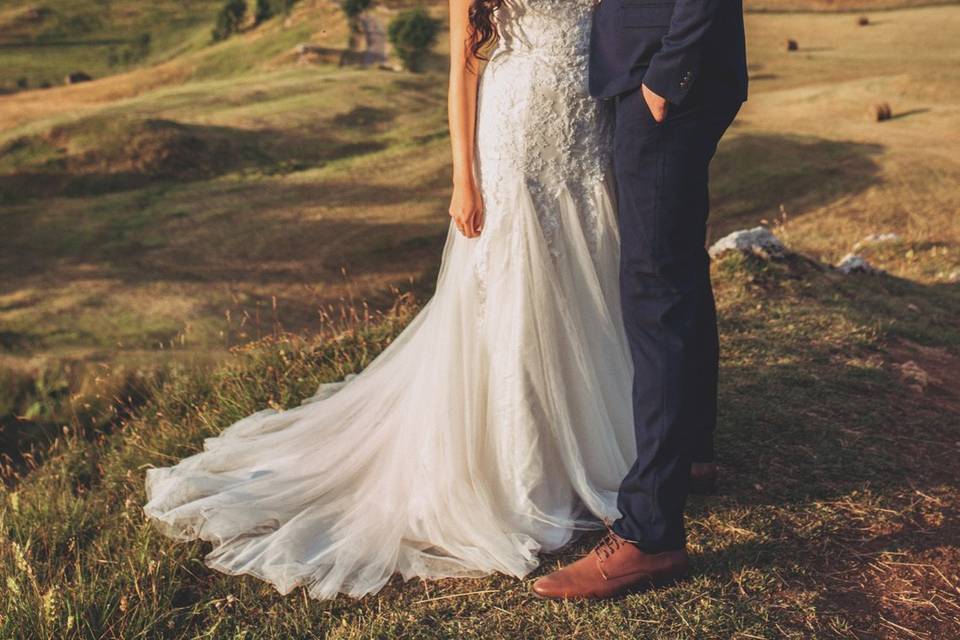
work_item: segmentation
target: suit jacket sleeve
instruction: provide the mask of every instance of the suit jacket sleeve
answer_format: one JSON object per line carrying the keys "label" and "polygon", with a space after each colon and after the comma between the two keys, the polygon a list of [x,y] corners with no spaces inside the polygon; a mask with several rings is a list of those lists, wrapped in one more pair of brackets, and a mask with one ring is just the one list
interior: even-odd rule
{"label": "suit jacket sleeve", "polygon": [[717,14],[720,3],[728,0],[677,0],[667,34],[662,38],[662,47],[652,58],[644,78],[644,84],[656,93],[675,105],[681,103],[698,77],[701,66],[701,56],[704,39]]}

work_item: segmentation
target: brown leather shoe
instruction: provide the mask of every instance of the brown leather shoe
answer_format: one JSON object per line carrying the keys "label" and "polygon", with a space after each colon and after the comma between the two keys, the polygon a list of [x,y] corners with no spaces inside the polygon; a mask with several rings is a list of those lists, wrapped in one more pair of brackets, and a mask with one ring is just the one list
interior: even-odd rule
{"label": "brown leather shoe", "polygon": [[706,463],[694,463],[691,465],[690,480],[690,493],[697,495],[708,495],[716,493],[717,489],[719,472],[717,463],[713,462]]}
{"label": "brown leather shoe", "polygon": [[642,551],[632,543],[610,531],[588,555],[575,562],[536,581],[532,588],[538,597],[556,599],[599,599],[616,597],[631,592],[671,583],[687,575],[689,571],[689,560],[685,550],[649,554]]}

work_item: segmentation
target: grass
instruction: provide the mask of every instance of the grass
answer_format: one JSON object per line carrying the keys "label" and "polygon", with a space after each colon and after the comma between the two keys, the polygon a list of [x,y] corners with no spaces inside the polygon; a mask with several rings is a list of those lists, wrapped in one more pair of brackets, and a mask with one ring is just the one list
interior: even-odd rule
{"label": "grass", "polygon": [[[0,71],[0,86],[12,86],[22,77],[30,88],[39,88],[43,83],[60,84],[67,73],[83,71],[95,77],[102,77],[146,63],[154,63],[174,57],[209,41],[210,26],[221,3],[217,0],[192,1],[189,5],[171,0],[154,0],[150,2],[59,0],[8,0],[0,11],[0,51],[5,63]],[[144,49],[137,43],[144,34],[150,37],[149,46]]]}
{"label": "grass", "polygon": [[[960,331],[950,320],[960,314],[960,289],[937,289],[887,276],[842,277],[796,255],[775,264],[734,256],[716,265],[724,356],[720,442],[726,480],[720,496],[694,499],[688,516],[695,576],[681,585],[614,603],[545,603],[531,596],[528,582],[504,577],[391,585],[375,598],[316,603],[297,595],[283,598],[255,579],[221,576],[201,566],[202,544],[171,544],[141,518],[142,468],[171,462],[198,449],[203,438],[260,407],[292,407],[323,381],[337,380],[367,363],[403,325],[413,309],[403,304],[382,319],[356,322],[349,330],[309,340],[280,335],[241,349],[214,375],[171,374],[162,389],[113,431],[69,431],[53,442],[45,463],[13,478],[0,514],[6,537],[0,552],[0,568],[11,596],[0,609],[0,636],[13,637],[29,628],[32,637],[207,637],[214,638],[343,637],[565,637],[898,638],[903,627],[920,637],[943,638],[959,632],[956,511],[959,503],[955,468],[957,424],[944,420],[960,409],[960,399],[944,377],[914,390],[902,378],[906,353],[934,379],[941,374],[924,354],[924,343],[960,345]],[[589,538],[562,555],[545,559],[543,572],[585,551]],[[900,306],[914,304],[925,312],[904,322]],[[960,363],[955,349],[940,354],[951,371]]]}
{"label": "grass", "polygon": [[[957,444],[960,439],[960,189],[960,149],[950,133],[960,130],[960,10],[954,6],[883,11],[862,28],[843,13],[766,12],[747,15],[753,93],[714,162],[713,237],[766,220],[795,253],[780,263],[733,256],[714,265],[723,340],[720,448],[726,478],[720,496],[692,500],[688,519],[696,573],[689,583],[615,603],[555,604],[531,599],[528,582],[507,578],[399,584],[363,601],[309,602],[299,593],[283,599],[255,580],[220,576],[202,567],[203,544],[178,545],[159,536],[141,517],[143,470],[194,452],[203,438],[258,408],[292,406],[323,382],[364,367],[417,308],[406,296],[395,306],[397,288],[428,296],[443,239],[449,177],[442,64],[420,76],[297,64],[291,50],[300,40],[341,47],[346,36],[338,8],[319,0],[302,0],[288,24],[277,20],[223,43],[208,47],[204,24],[172,26],[169,48],[157,34],[154,58],[89,84],[0,97],[0,438],[6,487],[0,492],[0,638],[370,638],[374,637],[947,638],[960,635]],[[828,268],[866,234],[893,231],[900,239],[860,250],[887,275],[842,277]],[[75,50],[43,61],[60,75],[95,48]],[[126,6],[134,21],[166,3],[117,3],[105,17]],[[892,104],[895,119],[871,122],[866,110],[880,100]],[[587,550],[586,538],[562,555],[545,558],[542,572]],[[15,2],[0,9],[0,38],[8,31]],[[13,69],[24,52],[7,47],[0,56]],[[374,310],[369,317],[350,315],[365,298]],[[798,39],[800,52],[785,52],[786,37]]]}

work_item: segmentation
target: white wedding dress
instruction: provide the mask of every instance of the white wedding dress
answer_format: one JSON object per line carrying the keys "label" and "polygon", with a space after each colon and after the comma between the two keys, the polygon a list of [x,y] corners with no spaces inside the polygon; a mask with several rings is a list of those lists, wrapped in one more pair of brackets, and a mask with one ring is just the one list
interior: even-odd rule
{"label": "white wedding dress", "polygon": [[501,38],[482,76],[478,112],[478,175],[485,201],[486,223],[479,239],[465,239],[451,225],[435,296],[390,347],[357,377],[339,385],[326,385],[306,404],[283,412],[263,411],[238,422],[205,443],[204,451],[172,467],[148,470],[146,514],[172,537],[213,542],[206,564],[225,573],[258,575],[284,593],[304,585],[312,597],[359,596],[379,590],[394,573],[430,578],[504,573],[522,577],[538,565],[538,552],[554,550],[569,542],[577,530],[602,527],[602,521],[617,519],[616,492],[635,455],[631,408],[632,368],[620,317],[618,285],[618,238],[609,165],[611,129],[607,107],[586,95],[591,0],[509,0],[497,15]]}

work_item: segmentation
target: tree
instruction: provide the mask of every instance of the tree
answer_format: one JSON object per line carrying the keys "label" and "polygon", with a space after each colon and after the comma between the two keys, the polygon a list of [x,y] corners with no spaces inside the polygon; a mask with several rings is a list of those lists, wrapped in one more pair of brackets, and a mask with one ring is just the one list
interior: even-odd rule
{"label": "tree", "polygon": [[278,15],[288,15],[297,0],[256,0],[255,19],[255,24],[258,25]]}
{"label": "tree", "polygon": [[268,20],[273,17],[274,17],[276,8],[274,0],[256,0],[255,19],[255,24],[259,24]]}
{"label": "tree", "polygon": [[217,41],[225,40],[234,34],[239,32],[246,16],[247,6],[245,0],[227,0],[226,4],[222,8],[218,16],[216,25],[212,33],[213,39]]}
{"label": "tree", "polygon": [[340,5],[348,20],[349,34],[348,49],[355,50],[358,48],[359,40],[362,33],[358,17],[372,6],[374,0],[341,0]]}
{"label": "tree", "polygon": [[395,50],[407,69],[411,71],[419,71],[422,67],[426,55],[436,42],[440,26],[439,21],[431,17],[424,8],[420,7],[402,12],[391,22],[388,28],[388,36]]}

